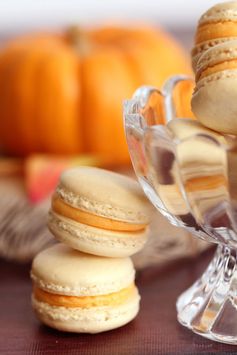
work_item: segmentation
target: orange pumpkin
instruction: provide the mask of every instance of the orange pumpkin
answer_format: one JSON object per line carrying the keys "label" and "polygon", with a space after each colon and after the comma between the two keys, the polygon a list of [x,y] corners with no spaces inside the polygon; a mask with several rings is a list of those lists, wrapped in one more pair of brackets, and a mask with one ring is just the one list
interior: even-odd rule
{"label": "orange pumpkin", "polygon": [[150,85],[161,86],[165,79],[173,74],[182,73],[191,73],[186,56],[178,44],[165,32],[145,27],[136,29],[126,28],[107,27],[81,33],[77,30],[69,31],[61,35],[42,34],[26,36],[18,38],[7,45],[2,51],[0,58],[0,143],[2,150],[11,155],[25,156],[34,152],[57,154],[77,154],[82,152],[93,153],[115,163],[126,163],[129,159],[124,134],[122,115],[122,101],[126,98],[130,98],[135,89],[141,85]]}

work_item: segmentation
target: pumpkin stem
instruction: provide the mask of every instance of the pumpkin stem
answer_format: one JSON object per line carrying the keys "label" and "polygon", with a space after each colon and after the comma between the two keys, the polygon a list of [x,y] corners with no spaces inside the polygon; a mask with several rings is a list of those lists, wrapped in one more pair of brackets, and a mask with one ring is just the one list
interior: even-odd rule
{"label": "pumpkin stem", "polygon": [[78,26],[71,26],[67,29],[66,34],[66,38],[69,42],[75,49],[81,55],[85,55],[90,52],[91,48],[91,45],[88,37],[86,33]]}

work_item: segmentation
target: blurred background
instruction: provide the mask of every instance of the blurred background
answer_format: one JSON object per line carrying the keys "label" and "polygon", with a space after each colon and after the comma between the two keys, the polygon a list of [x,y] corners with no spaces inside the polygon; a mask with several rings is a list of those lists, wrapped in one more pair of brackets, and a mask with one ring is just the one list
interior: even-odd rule
{"label": "blurred background", "polygon": [[[198,20],[203,12],[213,5],[216,1],[206,0],[193,1],[173,0],[121,0],[117,1],[75,0],[20,0],[1,0],[0,5],[0,191],[0,254],[7,258],[23,261],[29,261],[37,251],[52,241],[46,228],[46,219],[51,195],[57,184],[59,176],[64,169],[80,165],[91,165],[115,170],[131,175],[132,171],[123,128],[122,101],[131,97],[136,88],[142,85],[153,85],[160,88],[168,77],[177,74],[185,74],[192,76],[190,53]],[[172,245],[164,259],[170,259],[185,255],[192,255],[203,248],[186,233],[171,227],[157,212],[154,219],[159,226],[162,224],[172,240],[171,244],[166,233],[155,239],[141,267],[156,254],[160,247],[165,250],[164,242]],[[182,87],[175,97],[180,117],[192,117],[190,106],[192,87]],[[157,124],[164,124],[164,119],[161,112]]]}
{"label": "blurred background", "polygon": [[118,1],[112,0],[102,0],[104,1],[90,0],[85,1],[79,0],[41,0],[37,1],[27,0],[13,0],[3,1],[0,2],[1,9],[0,14],[0,31],[3,38],[19,32],[25,32],[31,30],[38,30],[43,28],[54,29],[59,29],[70,24],[75,23],[87,26],[99,25],[105,22],[116,23],[125,23],[129,24],[140,21],[163,26],[170,31],[181,40],[183,44],[190,46],[193,37],[195,26],[201,14],[208,8],[214,5],[217,1],[209,0],[188,1],[178,0],[122,0]]}

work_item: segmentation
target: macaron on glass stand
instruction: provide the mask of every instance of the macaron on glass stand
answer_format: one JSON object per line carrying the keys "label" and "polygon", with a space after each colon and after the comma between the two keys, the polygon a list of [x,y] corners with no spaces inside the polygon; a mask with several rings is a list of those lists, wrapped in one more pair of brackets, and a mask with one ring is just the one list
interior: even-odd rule
{"label": "macaron on glass stand", "polygon": [[216,5],[212,7],[203,14],[199,20],[196,32],[195,39],[195,43],[191,53],[192,59],[192,65],[195,72],[196,70],[196,66],[200,58],[204,52],[213,47],[220,44],[225,43],[231,40],[237,39],[237,29],[236,25],[237,13],[237,1],[227,1]]}
{"label": "macaron on glass stand", "polygon": [[205,126],[222,133],[233,134],[237,135],[237,107],[236,103],[237,91],[237,26],[237,1],[230,1],[217,4],[209,9],[201,16],[196,30],[194,46],[191,55],[196,84],[191,103],[193,112],[198,120]]}
{"label": "macaron on glass stand", "polygon": [[[197,121],[189,119],[181,119],[176,117],[176,110],[173,100],[173,94],[176,87],[181,81],[188,81],[192,79],[184,76],[175,76],[168,80],[161,91],[153,87],[142,87],[137,90],[131,100],[127,100],[124,105],[124,119],[127,141],[134,170],[145,193],[156,208],[175,226],[186,228],[195,236],[214,243],[218,244],[215,256],[200,279],[179,297],[176,304],[179,322],[204,337],[221,342],[237,344],[237,271],[236,266],[237,240],[237,136],[221,134],[203,126]],[[157,124],[161,107],[167,124],[161,125]]]}

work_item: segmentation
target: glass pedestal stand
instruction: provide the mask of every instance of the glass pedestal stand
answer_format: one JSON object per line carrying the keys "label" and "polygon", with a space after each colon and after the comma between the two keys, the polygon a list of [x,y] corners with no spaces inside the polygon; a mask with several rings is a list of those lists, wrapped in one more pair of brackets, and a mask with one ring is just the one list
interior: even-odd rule
{"label": "glass pedestal stand", "polygon": [[127,141],[134,169],[141,185],[146,195],[154,205],[173,225],[188,229],[195,236],[218,244],[216,254],[206,270],[199,280],[179,297],[177,301],[178,321],[196,333],[213,340],[226,343],[237,344],[237,271],[236,267],[237,231],[237,141],[236,137],[219,134],[204,127],[195,120],[178,118],[177,107],[182,101],[183,88],[190,83],[190,79],[183,76],[177,76],[171,78],[160,91],[153,87],[141,87],[135,93],[132,99],[125,102],[124,109],[124,118]]}

